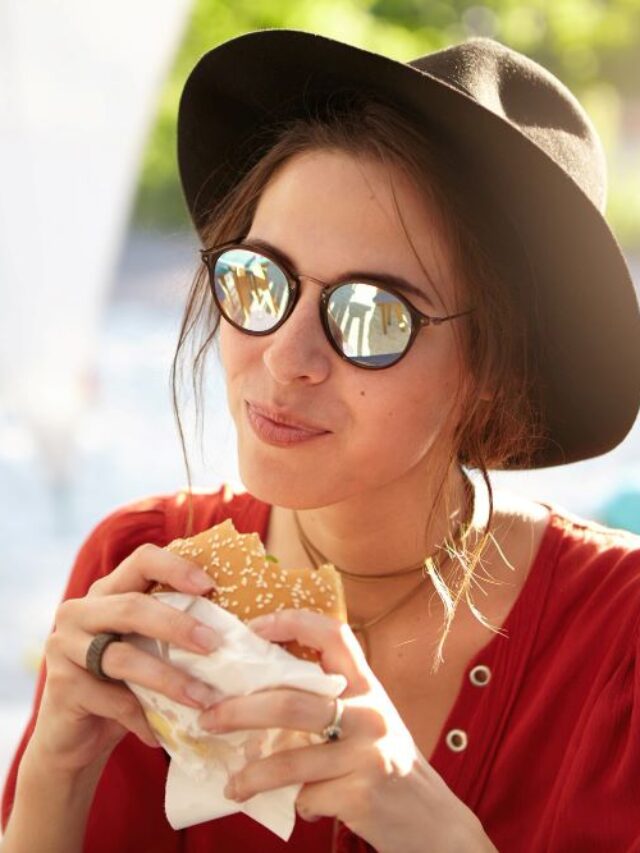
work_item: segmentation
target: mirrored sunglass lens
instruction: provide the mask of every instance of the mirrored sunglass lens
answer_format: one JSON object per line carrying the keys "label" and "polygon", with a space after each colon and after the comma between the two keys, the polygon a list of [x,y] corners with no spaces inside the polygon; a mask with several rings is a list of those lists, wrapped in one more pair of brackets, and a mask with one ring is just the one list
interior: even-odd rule
{"label": "mirrored sunglass lens", "polygon": [[273,327],[282,317],[288,304],[289,292],[287,281],[283,272],[273,261],[254,251],[239,248],[225,251],[217,258],[213,272],[213,279],[217,299],[223,313],[228,320],[236,325],[249,331],[266,331]]}
{"label": "mirrored sunglass lens", "polygon": [[327,320],[333,338],[343,353],[359,364],[372,367],[385,367],[397,360],[405,351],[411,337],[411,317],[405,305],[390,292],[368,283],[349,283],[337,288],[331,295],[328,303]]}

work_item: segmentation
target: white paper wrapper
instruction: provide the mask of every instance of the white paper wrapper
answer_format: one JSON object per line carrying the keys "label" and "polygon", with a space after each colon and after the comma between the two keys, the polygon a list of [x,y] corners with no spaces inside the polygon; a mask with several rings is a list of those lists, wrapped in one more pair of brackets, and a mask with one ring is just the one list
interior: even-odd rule
{"label": "white paper wrapper", "polygon": [[[170,824],[175,830],[240,811],[245,813],[288,842],[296,820],[295,802],[302,785],[293,785],[259,794],[240,804],[224,797],[223,791],[228,779],[249,762],[278,751],[321,742],[321,735],[277,729],[248,730],[219,734],[206,733],[198,724],[199,711],[178,703],[155,691],[127,682],[141,703],[158,738],[171,757],[165,794],[165,811]],[[155,594],[161,601],[186,612],[215,629],[223,638],[223,644],[210,655],[201,655],[135,634],[127,635],[126,641],[169,662],[218,690],[221,698],[247,694],[270,688],[289,687],[333,697],[340,695],[346,687],[346,679],[341,675],[325,673],[318,664],[297,658],[276,644],[268,642],[253,632],[237,617],[205,598],[178,593],[164,592]]]}

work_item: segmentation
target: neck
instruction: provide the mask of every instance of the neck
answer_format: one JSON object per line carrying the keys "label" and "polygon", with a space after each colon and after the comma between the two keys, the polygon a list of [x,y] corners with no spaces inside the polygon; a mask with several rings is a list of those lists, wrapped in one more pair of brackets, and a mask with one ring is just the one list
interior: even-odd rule
{"label": "neck", "polygon": [[[352,574],[372,578],[418,565],[426,556],[435,554],[446,538],[450,539],[458,525],[467,519],[468,503],[463,474],[456,465],[449,473],[446,488],[450,497],[449,508],[440,507],[431,520],[431,529],[427,531],[427,523],[435,498],[434,485],[415,484],[409,489],[405,480],[385,485],[379,493],[353,496],[343,501],[328,506],[298,511],[298,518],[305,535],[327,561]],[[400,595],[419,581],[421,573],[417,572],[401,576],[379,579],[374,583],[367,583],[342,575],[350,614],[363,620],[376,613],[384,603]],[[282,530],[288,541],[296,542],[291,561],[301,565],[309,562],[300,543],[292,510],[273,508],[278,510]]]}
{"label": "neck", "polygon": [[459,523],[466,519],[468,508],[463,474],[457,467],[450,475],[448,486],[451,497],[449,508],[441,507],[431,520],[431,531],[427,530],[427,521],[436,496],[424,489],[420,492],[414,490],[413,495],[420,494],[420,499],[407,500],[406,484],[399,490],[399,484],[386,484],[383,495],[357,495],[345,501],[326,507],[297,511],[303,531],[316,548],[330,561],[340,568],[355,574],[373,577],[409,567],[435,551],[445,538],[450,538]]}

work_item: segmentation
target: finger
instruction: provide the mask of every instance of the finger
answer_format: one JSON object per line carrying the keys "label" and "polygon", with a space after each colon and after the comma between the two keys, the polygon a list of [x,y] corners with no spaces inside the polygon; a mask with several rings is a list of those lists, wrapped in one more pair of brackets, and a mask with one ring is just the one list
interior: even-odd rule
{"label": "finger", "polygon": [[[200,726],[209,731],[219,733],[237,730],[278,728],[298,731],[313,732],[319,734],[333,721],[336,707],[336,699],[305,691],[290,689],[279,689],[262,691],[243,696],[228,698],[207,709],[199,718]],[[344,737],[354,728],[354,722],[345,708],[341,725]]]}
{"label": "finger", "polygon": [[58,628],[66,625],[73,629],[79,628],[93,637],[100,632],[135,633],[176,645],[182,648],[200,653],[210,653],[221,645],[222,637],[218,632],[188,614],[159,600],[154,596],[136,592],[127,592],[106,597],[98,596],[81,599],[69,599],[61,604],[57,612],[56,621]]}
{"label": "finger", "polygon": [[295,805],[296,811],[301,818],[308,821],[313,821],[325,817],[335,818],[345,814],[344,805],[349,802],[349,797],[353,795],[354,773],[347,773],[339,778],[320,780],[304,784],[298,795]]}
{"label": "finger", "polygon": [[[199,710],[207,707],[220,699],[220,692],[196,679],[174,666],[125,642],[114,642],[109,644],[103,655],[101,663],[103,672],[112,678],[133,683],[160,693],[180,703]],[[64,651],[67,658],[86,672],[86,652],[92,638],[80,631],[62,639],[65,646]],[[99,686],[103,683],[89,674]]]}
{"label": "finger", "polygon": [[352,772],[354,765],[355,740],[295,748],[274,753],[263,759],[249,763],[244,768],[229,779],[224,793],[227,798],[242,802],[262,792],[296,784],[306,784],[312,782],[337,779]]}
{"label": "finger", "polygon": [[112,572],[94,583],[89,590],[88,595],[102,596],[131,591],[145,592],[154,582],[160,582],[172,587],[178,591],[194,594],[201,594],[213,588],[215,584],[202,567],[165,549],[146,542],[139,547],[116,567]]}
{"label": "finger", "polygon": [[100,682],[82,668],[73,666],[75,670],[73,680],[74,690],[77,696],[77,707],[88,714],[112,720],[135,735],[145,744],[152,747],[160,747],[159,743],[148,723],[142,707],[136,697],[126,686]]}
{"label": "finger", "polygon": [[315,649],[321,654],[321,665],[326,672],[343,674],[347,679],[349,685],[344,695],[350,695],[361,692],[371,686],[374,679],[361,647],[349,626],[332,617],[304,609],[285,609],[251,620],[247,623],[250,628],[264,638],[276,642],[296,640],[301,644]]}

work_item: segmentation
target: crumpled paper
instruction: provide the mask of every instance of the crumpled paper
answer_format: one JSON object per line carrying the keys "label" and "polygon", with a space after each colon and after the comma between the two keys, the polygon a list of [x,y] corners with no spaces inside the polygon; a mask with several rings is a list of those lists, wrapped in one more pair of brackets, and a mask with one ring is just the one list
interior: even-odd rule
{"label": "crumpled paper", "polygon": [[[295,802],[302,785],[296,784],[258,794],[242,803],[227,799],[222,792],[229,778],[248,763],[278,751],[323,742],[319,734],[279,729],[247,730],[213,734],[198,726],[199,711],[142,686],[127,681],[128,686],[138,698],[157,737],[171,757],[165,793],[165,812],[170,824],[175,830],[237,812],[243,812],[269,829],[285,841],[291,836],[296,820]],[[126,635],[126,641],[165,660],[218,690],[221,699],[278,687],[295,688],[334,698],[340,695],[348,685],[343,675],[325,673],[319,664],[297,658],[281,647],[258,636],[234,615],[204,597],[172,592],[155,593],[158,599],[189,614],[215,629],[223,638],[221,646],[209,655],[199,655],[160,641],[134,634]]]}

